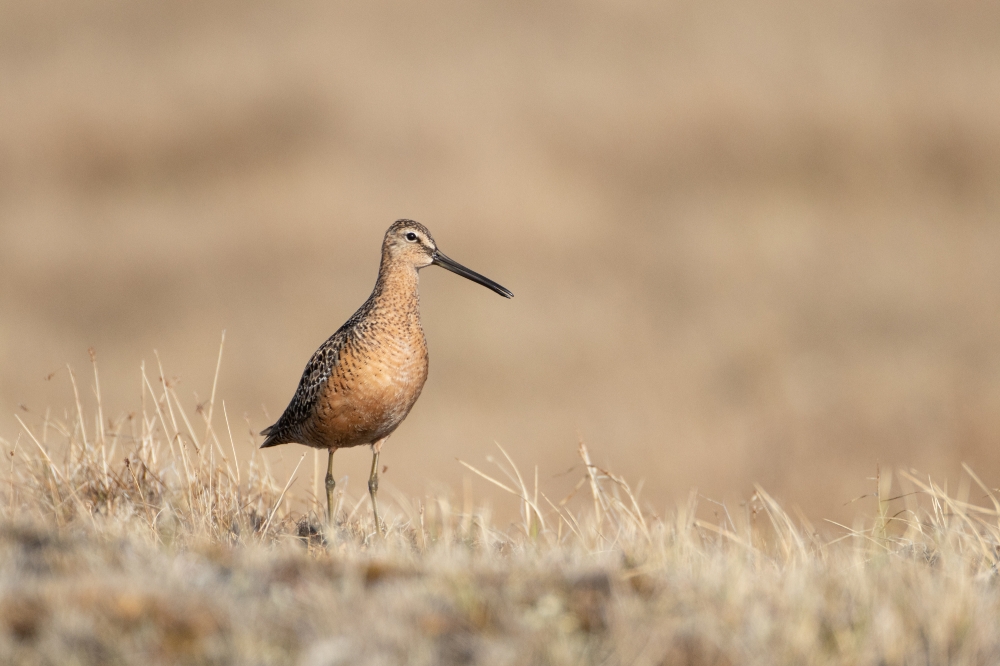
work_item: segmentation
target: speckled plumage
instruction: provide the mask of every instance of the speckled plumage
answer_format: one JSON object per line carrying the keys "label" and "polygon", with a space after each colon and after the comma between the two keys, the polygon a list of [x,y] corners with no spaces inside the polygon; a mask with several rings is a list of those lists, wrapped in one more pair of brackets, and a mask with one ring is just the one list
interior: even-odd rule
{"label": "speckled plumage", "polygon": [[[341,448],[372,444],[388,436],[404,419],[419,396],[428,373],[428,355],[420,318],[417,268],[407,262],[394,261],[384,247],[378,280],[371,295],[356,313],[313,354],[304,371],[291,402],[276,423],[262,432],[267,438],[261,448],[295,442],[318,448]],[[420,229],[430,238],[429,232],[416,222],[400,220],[391,227],[386,236],[405,223]]]}
{"label": "speckled plumage", "polygon": [[371,295],[356,313],[313,354],[304,371],[291,402],[277,421],[260,433],[266,437],[261,449],[291,442],[329,450],[330,454],[326,479],[328,519],[332,519],[333,494],[332,457],[336,449],[371,444],[374,456],[369,486],[377,525],[378,456],[382,444],[406,417],[421,393],[428,371],[428,353],[419,315],[418,270],[434,263],[479,283],[508,298],[513,295],[504,287],[458,264],[441,253],[426,227],[411,220],[399,220],[390,226],[384,238],[378,279]]}

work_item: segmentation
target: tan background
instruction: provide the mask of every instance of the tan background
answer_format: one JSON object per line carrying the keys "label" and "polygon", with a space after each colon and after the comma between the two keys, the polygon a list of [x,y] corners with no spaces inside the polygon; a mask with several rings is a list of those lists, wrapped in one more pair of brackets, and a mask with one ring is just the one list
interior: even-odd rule
{"label": "tan background", "polygon": [[[414,412],[386,447],[386,483],[411,494],[446,485],[461,491],[457,457],[482,465],[498,440],[555,495],[565,488],[580,434],[599,462],[637,482],[654,507],[668,506],[695,487],[713,498],[745,499],[756,481],[811,515],[844,518],[863,506],[843,503],[871,489],[876,465],[914,467],[953,483],[966,460],[993,486],[1000,482],[1000,6],[989,2],[823,3],[670,2],[388,3],[87,2],[0,2],[0,438],[16,439],[19,404],[30,422],[73,405],[65,372],[44,380],[68,361],[89,384],[87,347],[97,348],[108,412],[138,408],[139,364],[157,349],[184,397],[208,396],[220,331],[228,330],[220,388],[246,456],[251,450],[244,413],[257,431],[284,409],[307,358],[364,300],[374,282],[382,233],[392,220],[406,215],[428,224],[445,253],[513,289],[513,302],[434,267],[422,273],[423,316],[431,350],[431,377]],[[338,454],[338,472],[360,493],[369,458],[358,450]],[[286,476],[303,448],[291,445],[266,454]]]}

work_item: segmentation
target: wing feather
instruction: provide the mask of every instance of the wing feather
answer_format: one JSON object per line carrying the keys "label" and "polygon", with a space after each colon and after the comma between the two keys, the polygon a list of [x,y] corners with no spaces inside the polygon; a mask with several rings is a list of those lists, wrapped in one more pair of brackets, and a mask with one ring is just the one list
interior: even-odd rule
{"label": "wing feather", "polygon": [[301,426],[312,415],[323,388],[332,375],[338,363],[341,352],[350,335],[350,320],[321,345],[311,357],[304,370],[295,393],[282,415],[275,423],[261,432],[266,438],[260,448],[265,448],[285,443],[298,442],[301,435]]}

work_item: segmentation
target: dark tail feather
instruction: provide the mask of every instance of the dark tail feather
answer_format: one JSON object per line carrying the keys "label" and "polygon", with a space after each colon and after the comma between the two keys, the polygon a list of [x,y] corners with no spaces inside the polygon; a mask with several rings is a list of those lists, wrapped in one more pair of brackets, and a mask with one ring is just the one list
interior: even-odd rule
{"label": "dark tail feather", "polygon": [[277,431],[276,427],[277,423],[264,429],[260,434],[266,437],[260,448],[267,448],[279,445],[287,442],[287,440],[282,439]]}

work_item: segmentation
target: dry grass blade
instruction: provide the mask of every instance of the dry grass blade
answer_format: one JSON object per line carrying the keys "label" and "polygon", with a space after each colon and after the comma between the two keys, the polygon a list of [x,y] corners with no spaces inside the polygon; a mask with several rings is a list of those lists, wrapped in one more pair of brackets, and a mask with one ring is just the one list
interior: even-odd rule
{"label": "dry grass blade", "polygon": [[92,365],[94,376],[94,389],[96,400],[97,412],[96,435],[101,448],[102,456],[102,460],[105,476],[108,474],[106,444],[104,423],[103,404],[101,393],[99,376],[95,350],[92,348],[88,350]]}
{"label": "dry grass blade", "polygon": [[997,519],[997,527],[1000,528],[1000,502],[994,494],[992,490],[988,488],[967,464],[963,463],[962,465],[963,469],[986,494],[992,502],[994,509],[994,515]]}
{"label": "dry grass blade", "polygon": [[205,434],[202,440],[206,441],[212,432],[212,423],[214,412],[214,407],[220,371],[225,341],[226,331],[222,330],[218,354],[213,379],[211,392],[205,417],[206,427]]}
{"label": "dry grass blade", "polygon": [[[494,443],[504,456],[510,465],[517,480],[520,488],[520,496],[527,507],[525,511],[526,518],[525,533],[531,533],[531,512],[533,512],[538,519],[540,527],[544,532],[545,528],[544,518],[537,505],[537,493],[534,501],[531,497],[516,464],[503,447],[498,442]],[[537,469],[536,471],[536,489],[537,487]]]}
{"label": "dry grass blade", "polygon": [[[771,521],[785,551],[785,556],[790,558],[793,554],[803,558],[808,557],[808,552],[796,526],[790,517],[770,495],[759,485],[755,485],[755,493],[761,500],[767,514]],[[794,551],[791,549],[794,544]]]}
{"label": "dry grass blade", "polygon": [[603,523],[603,516],[600,498],[601,493],[598,488],[598,484],[594,472],[594,467],[591,462],[588,450],[581,437],[578,444],[578,452],[585,466],[587,477],[589,479],[594,505],[594,514],[597,524]]}
{"label": "dry grass blade", "polygon": [[[629,500],[630,506],[626,506],[621,502],[614,500],[620,510],[630,521],[636,525],[647,540],[651,537],[646,520],[640,507],[637,498],[630,485],[621,477],[599,467],[593,466],[607,478],[611,480],[616,486],[624,492]],[[607,507],[610,503],[609,499],[604,502]]]}
{"label": "dry grass blade", "polygon": [[742,547],[749,553],[756,556],[760,555],[759,550],[752,545],[741,538],[736,534],[722,526],[717,525],[704,521],[695,519],[693,525],[701,529],[709,530]]}
{"label": "dry grass blade", "polygon": [[236,481],[238,486],[240,483],[240,472],[238,458],[236,451],[235,442],[233,436],[227,411],[225,401],[223,401],[223,407],[225,420],[233,453],[233,459],[236,470]]}
{"label": "dry grass blade", "polygon": [[261,530],[261,534],[266,534],[272,520],[294,479],[296,474],[304,459],[306,454],[303,453],[290,476],[284,487],[276,500],[273,508],[270,512]]}
{"label": "dry grass blade", "polygon": [[506,485],[471,465],[459,459],[456,459],[459,463],[482,478],[511,494],[523,500],[524,499],[518,491]]}
{"label": "dry grass blade", "polygon": [[137,477],[129,459],[125,458],[125,464],[131,476],[137,493],[141,499],[148,523],[151,535],[158,540],[159,536],[156,531],[155,524],[152,513],[147,500],[141,488]]}
{"label": "dry grass blade", "polygon": [[85,419],[77,385],[75,378],[75,374],[70,366],[67,363],[67,368],[73,390],[77,412],[78,422],[83,443],[85,449],[89,448],[89,444],[87,439]]}

